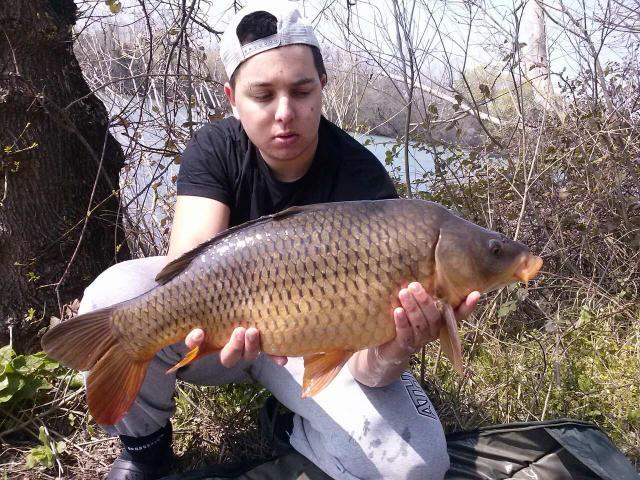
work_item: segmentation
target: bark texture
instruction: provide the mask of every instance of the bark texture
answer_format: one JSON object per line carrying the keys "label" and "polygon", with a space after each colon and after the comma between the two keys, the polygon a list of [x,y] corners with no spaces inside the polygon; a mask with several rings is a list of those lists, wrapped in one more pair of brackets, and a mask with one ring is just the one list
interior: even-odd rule
{"label": "bark texture", "polygon": [[525,76],[531,81],[535,100],[546,108],[550,106],[553,96],[553,85],[551,81],[549,58],[547,51],[547,32],[544,11],[542,4],[539,0],[528,0],[525,5],[520,28],[520,40],[526,44],[523,49],[522,58]]}
{"label": "bark texture", "polygon": [[[17,0],[0,2],[0,344],[7,344],[9,329],[12,325],[14,347],[26,351],[38,349],[38,336],[49,323],[51,316],[60,314],[56,284],[62,304],[80,297],[85,286],[114,261],[121,235],[118,226],[118,176],[124,160],[121,148],[108,132],[107,112],[101,102],[91,94],[73,53],[72,27],[75,21],[76,7],[72,0]],[[85,223],[89,206],[93,210]],[[126,254],[125,246],[118,255]]]}

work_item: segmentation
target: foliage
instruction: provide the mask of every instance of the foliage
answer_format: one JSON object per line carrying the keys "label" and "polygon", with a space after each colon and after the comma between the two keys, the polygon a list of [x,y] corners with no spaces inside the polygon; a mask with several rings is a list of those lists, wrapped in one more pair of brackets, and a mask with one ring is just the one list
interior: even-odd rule
{"label": "foliage", "polygon": [[39,439],[42,445],[32,448],[26,458],[26,466],[30,469],[40,466],[48,468],[52,468],[54,464],[55,455],[62,453],[66,450],[66,443],[62,441],[55,443],[48,436],[45,428],[42,425],[39,429]]}
{"label": "foliage", "polygon": [[568,83],[563,92],[564,119],[529,105],[522,128],[518,117],[499,128],[491,127],[491,134],[502,143],[502,149],[489,140],[481,147],[464,150],[454,143],[445,147],[444,153],[434,155],[434,170],[424,175],[428,193],[423,196],[451,207],[467,218],[521,240],[546,261],[541,276],[526,289],[510,288],[486,297],[478,311],[463,327],[464,348],[470,372],[464,379],[455,378],[448,366],[438,361],[437,349],[430,347],[423,366],[416,364],[415,370],[431,372],[424,381],[448,430],[463,429],[494,423],[570,417],[591,421],[602,427],[631,459],[640,460],[639,388],[637,380],[640,376],[640,303],[640,266],[638,248],[640,244],[640,128],[637,109],[640,87],[637,82],[620,80],[629,72],[627,64],[607,66],[607,77],[617,111],[608,113],[604,100],[594,100],[588,74]]}
{"label": "foliage", "polygon": [[[56,380],[68,378],[68,370],[49,358],[42,352],[29,355],[17,355],[11,347],[7,345],[0,348],[0,407],[12,411],[31,406],[41,400],[41,392],[53,390]],[[0,429],[8,428],[12,422],[12,419],[5,418],[0,421]],[[72,387],[78,387],[83,383],[77,375],[72,383]]]}
{"label": "foliage", "polygon": [[270,454],[258,426],[258,412],[269,392],[259,385],[247,384],[232,384],[213,387],[202,387],[180,383],[176,399],[176,414],[174,418],[174,430],[186,432],[175,441],[176,452],[182,455],[181,462],[183,469],[199,468],[209,463],[234,462],[265,458]]}
{"label": "foliage", "polygon": [[[640,371],[640,359],[637,353],[640,346],[640,325],[633,325],[621,334],[620,323],[629,323],[623,316],[612,315],[610,309],[593,312],[586,305],[563,313],[558,323],[537,329],[520,325],[516,310],[508,319],[501,319],[496,313],[501,302],[509,302],[512,295],[504,295],[504,299],[497,298],[482,308],[481,317],[462,328],[469,375],[460,380],[447,363],[438,361],[437,348],[430,346],[425,360],[427,373],[437,371],[437,375],[428,375],[425,379],[426,387],[436,404],[446,430],[468,429],[490,424],[568,417],[594,422],[606,431],[617,445],[632,459],[640,458],[640,420],[637,407],[640,403],[640,389],[636,380]],[[419,375],[421,365],[416,361],[414,369]]]}

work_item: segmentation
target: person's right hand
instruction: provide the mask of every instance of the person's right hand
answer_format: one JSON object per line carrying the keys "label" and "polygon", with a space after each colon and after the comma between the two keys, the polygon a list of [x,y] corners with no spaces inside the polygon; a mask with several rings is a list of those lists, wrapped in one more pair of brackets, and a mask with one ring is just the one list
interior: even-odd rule
{"label": "person's right hand", "polygon": [[[260,350],[260,344],[259,331],[253,327],[246,329],[243,327],[237,327],[233,332],[230,339],[220,352],[220,360],[222,365],[228,368],[235,366],[242,359],[250,361],[256,359]],[[202,329],[196,328],[189,333],[185,339],[185,343],[190,350],[202,344],[205,338],[205,334]],[[287,363],[287,357],[269,355],[269,358],[278,365],[282,366]]]}

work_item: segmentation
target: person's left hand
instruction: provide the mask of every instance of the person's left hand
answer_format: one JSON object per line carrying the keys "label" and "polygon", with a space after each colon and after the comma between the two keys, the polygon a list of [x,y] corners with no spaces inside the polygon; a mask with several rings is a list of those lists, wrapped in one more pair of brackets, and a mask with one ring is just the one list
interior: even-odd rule
{"label": "person's left hand", "polygon": [[[230,368],[234,366],[242,360],[252,361],[257,359],[260,348],[260,344],[259,331],[255,328],[251,327],[247,329],[243,327],[237,327],[233,332],[230,339],[220,351],[220,361],[223,366]],[[187,348],[191,350],[197,346],[199,347],[204,343],[205,333],[201,328],[195,328],[186,336],[185,343]],[[286,364],[288,359],[282,356],[268,355],[271,360],[278,365],[282,366]]]}
{"label": "person's left hand", "polygon": [[[391,363],[399,363],[428,343],[439,338],[440,329],[445,327],[443,318],[434,301],[419,282],[413,282],[405,288],[401,289],[398,296],[401,306],[396,308],[393,313],[396,330],[396,337],[390,341],[377,347],[377,356],[384,361]],[[480,297],[480,293],[475,291],[470,293],[454,311],[455,317],[458,322],[468,317],[475,308]]]}

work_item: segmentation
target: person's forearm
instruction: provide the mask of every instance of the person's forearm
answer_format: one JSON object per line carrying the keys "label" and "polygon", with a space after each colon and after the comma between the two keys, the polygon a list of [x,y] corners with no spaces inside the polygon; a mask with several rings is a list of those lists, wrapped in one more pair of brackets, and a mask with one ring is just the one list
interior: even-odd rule
{"label": "person's forearm", "polygon": [[370,387],[383,387],[388,385],[400,377],[400,375],[408,368],[410,356],[408,354],[402,356],[396,360],[388,360],[381,357],[376,346],[369,349],[356,352],[348,362],[349,369],[353,377],[359,382]]}

